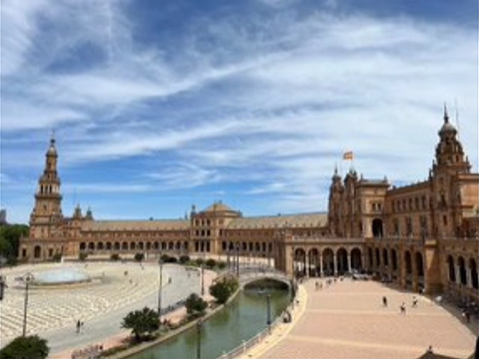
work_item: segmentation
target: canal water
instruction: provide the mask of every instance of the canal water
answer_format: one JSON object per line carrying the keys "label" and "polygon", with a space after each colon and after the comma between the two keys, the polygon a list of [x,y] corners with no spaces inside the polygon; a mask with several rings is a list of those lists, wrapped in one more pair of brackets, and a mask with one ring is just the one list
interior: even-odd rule
{"label": "canal water", "polygon": [[[223,309],[204,322],[201,328],[201,359],[215,359],[221,356],[224,352],[228,352],[254,336],[267,327],[267,306],[266,293],[270,294],[271,312],[272,322],[282,313],[289,303],[290,296],[287,290],[269,288],[265,290],[251,289],[240,292],[236,298]],[[198,332],[195,327],[162,344],[130,357],[132,359],[197,359]]]}

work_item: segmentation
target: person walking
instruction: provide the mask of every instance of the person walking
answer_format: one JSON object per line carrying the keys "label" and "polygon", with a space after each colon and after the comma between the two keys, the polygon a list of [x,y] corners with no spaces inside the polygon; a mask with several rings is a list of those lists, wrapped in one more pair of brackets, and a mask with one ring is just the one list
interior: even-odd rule
{"label": "person walking", "polygon": [[406,307],[404,302],[403,302],[400,307],[400,313],[405,315],[406,313]]}
{"label": "person walking", "polygon": [[80,334],[81,322],[79,319],[76,324],[76,331],[77,335],[79,332]]}
{"label": "person walking", "polygon": [[414,296],[412,298],[412,308],[416,308],[418,303],[418,299]]}
{"label": "person walking", "polygon": [[386,296],[383,296],[382,301],[384,307],[387,307],[388,305],[388,301]]}

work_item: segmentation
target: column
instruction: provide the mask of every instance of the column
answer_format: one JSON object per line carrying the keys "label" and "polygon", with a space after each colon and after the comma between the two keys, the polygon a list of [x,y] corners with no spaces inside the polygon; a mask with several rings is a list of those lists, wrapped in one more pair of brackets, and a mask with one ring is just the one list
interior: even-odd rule
{"label": "column", "polygon": [[455,266],[456,275],[455,278],[456,276],[455,284],[459,286],[460,286],[461,282],[460,269],[460,267],[457,263]]}
{"label": "column", "polygon": [[305,272],[306,278],[309,278],[310,276],[310,267],[311,269],[310,262],[310,257],[309,252],[306,252],[305,257]]}
{"label": "column", "polygon": [[323,256],[321,252],[320,252],[319,256],[320,262],[320,277],[323,277],[324,276],[323,265]]}
{"label": "column", "polygon": [[361,269],[365,270],[369,270],[369,266],[366,263],[365,256],[362,252],[361,254]]}
{"label": "column", "polygon": [[352,273],[351,272],[352,267],[351,264],[351,256],[350,252],[347,252],[348,270],[347,268],[348,272]]}
{"label": "column", "polygon": [[334,267],[333,276],[336,276],[338,271],[337,262],[337,256],[335,252],[333,257]]}

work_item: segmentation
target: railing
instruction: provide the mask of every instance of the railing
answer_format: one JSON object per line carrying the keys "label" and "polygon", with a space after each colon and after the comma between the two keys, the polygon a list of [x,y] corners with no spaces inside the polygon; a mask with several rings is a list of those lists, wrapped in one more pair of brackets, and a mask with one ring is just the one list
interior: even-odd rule
{"label": "railing", "polygon": [[224,353],[217,359],[231,359],[235,358],[244,353],[254,346],[262,342],[265,338],[269,336],[272,330],[278,326],[283,320],[284,316],[284,311],[271,325],[250,339],[244,342],[239,346],[226,353]]}

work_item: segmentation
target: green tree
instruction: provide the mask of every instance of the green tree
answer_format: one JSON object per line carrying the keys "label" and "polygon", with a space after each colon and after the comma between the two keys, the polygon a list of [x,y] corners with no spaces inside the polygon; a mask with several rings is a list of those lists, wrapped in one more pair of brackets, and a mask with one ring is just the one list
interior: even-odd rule
{"label": "green tree", "polygon": [[158,313],[152,309],[145,307],[141,310],[139,310],[128,313],[126,317],[124,318],[122,323],[122,327],[127,329],[131,329],[136,341],[141,341],[145,335],[159,329],[159,320]]}
{"label": "green tree", "polygon": [[142,262],[144,259],[144,254],[142,253],[136,253],[134,257],[135,261],[140,262]]}
{"label": "green tree", "polygon": [[81,262],[82,260],[82,262],[86,260],[88,256],[88,253],[86,252],[80,252],[78,257]]}
{"label": "green tree", "polygon": [[225,276],[215,282],[210,288],[210,294],[216,299],[219,304],[225,304],[230,297],[238,288],[239,284],[236,278],[232,276]]}
{"label": "green tree", "polygon": [[5,359],[43,359],[47,358],[50,350],[47,344],[46,340],[35,335],[33,336],[17,337],[0,351],[0,358]]}
{"label": "green tree", "polygon": [[202,299],[198,294],[194,293],[193,293],[186,299],[185,306],[187,310],[187,314],[191,315],[200,314],[198,315],[203,315],[207,307],[207,302]]}
{"label": "green tree", "polygon": [[190,261],[190,257],[187,255],[181,255],[179,259],[179,261],[181,264],[185,264],[189,262]]}
{"label": "green tree", "polygon": [[5,224],[0,226],[0,253],[6,258],[9,263],[15,263],[18,255],[19,249],[19,241],[21,237],[28,237],[29,227],[25,225],[17,224]]}
{"label": "green tree", "polygon": [[117,253],[113,253],[112,255],[111,253],[110,260],[113,261],[117,261],[121,259],[119,254]]}
{"label": "green tree", "polygon": [[216,260],[209,258],[211,259],[206,260],[206,267],[211,269],[215,267],[217,263]]}

